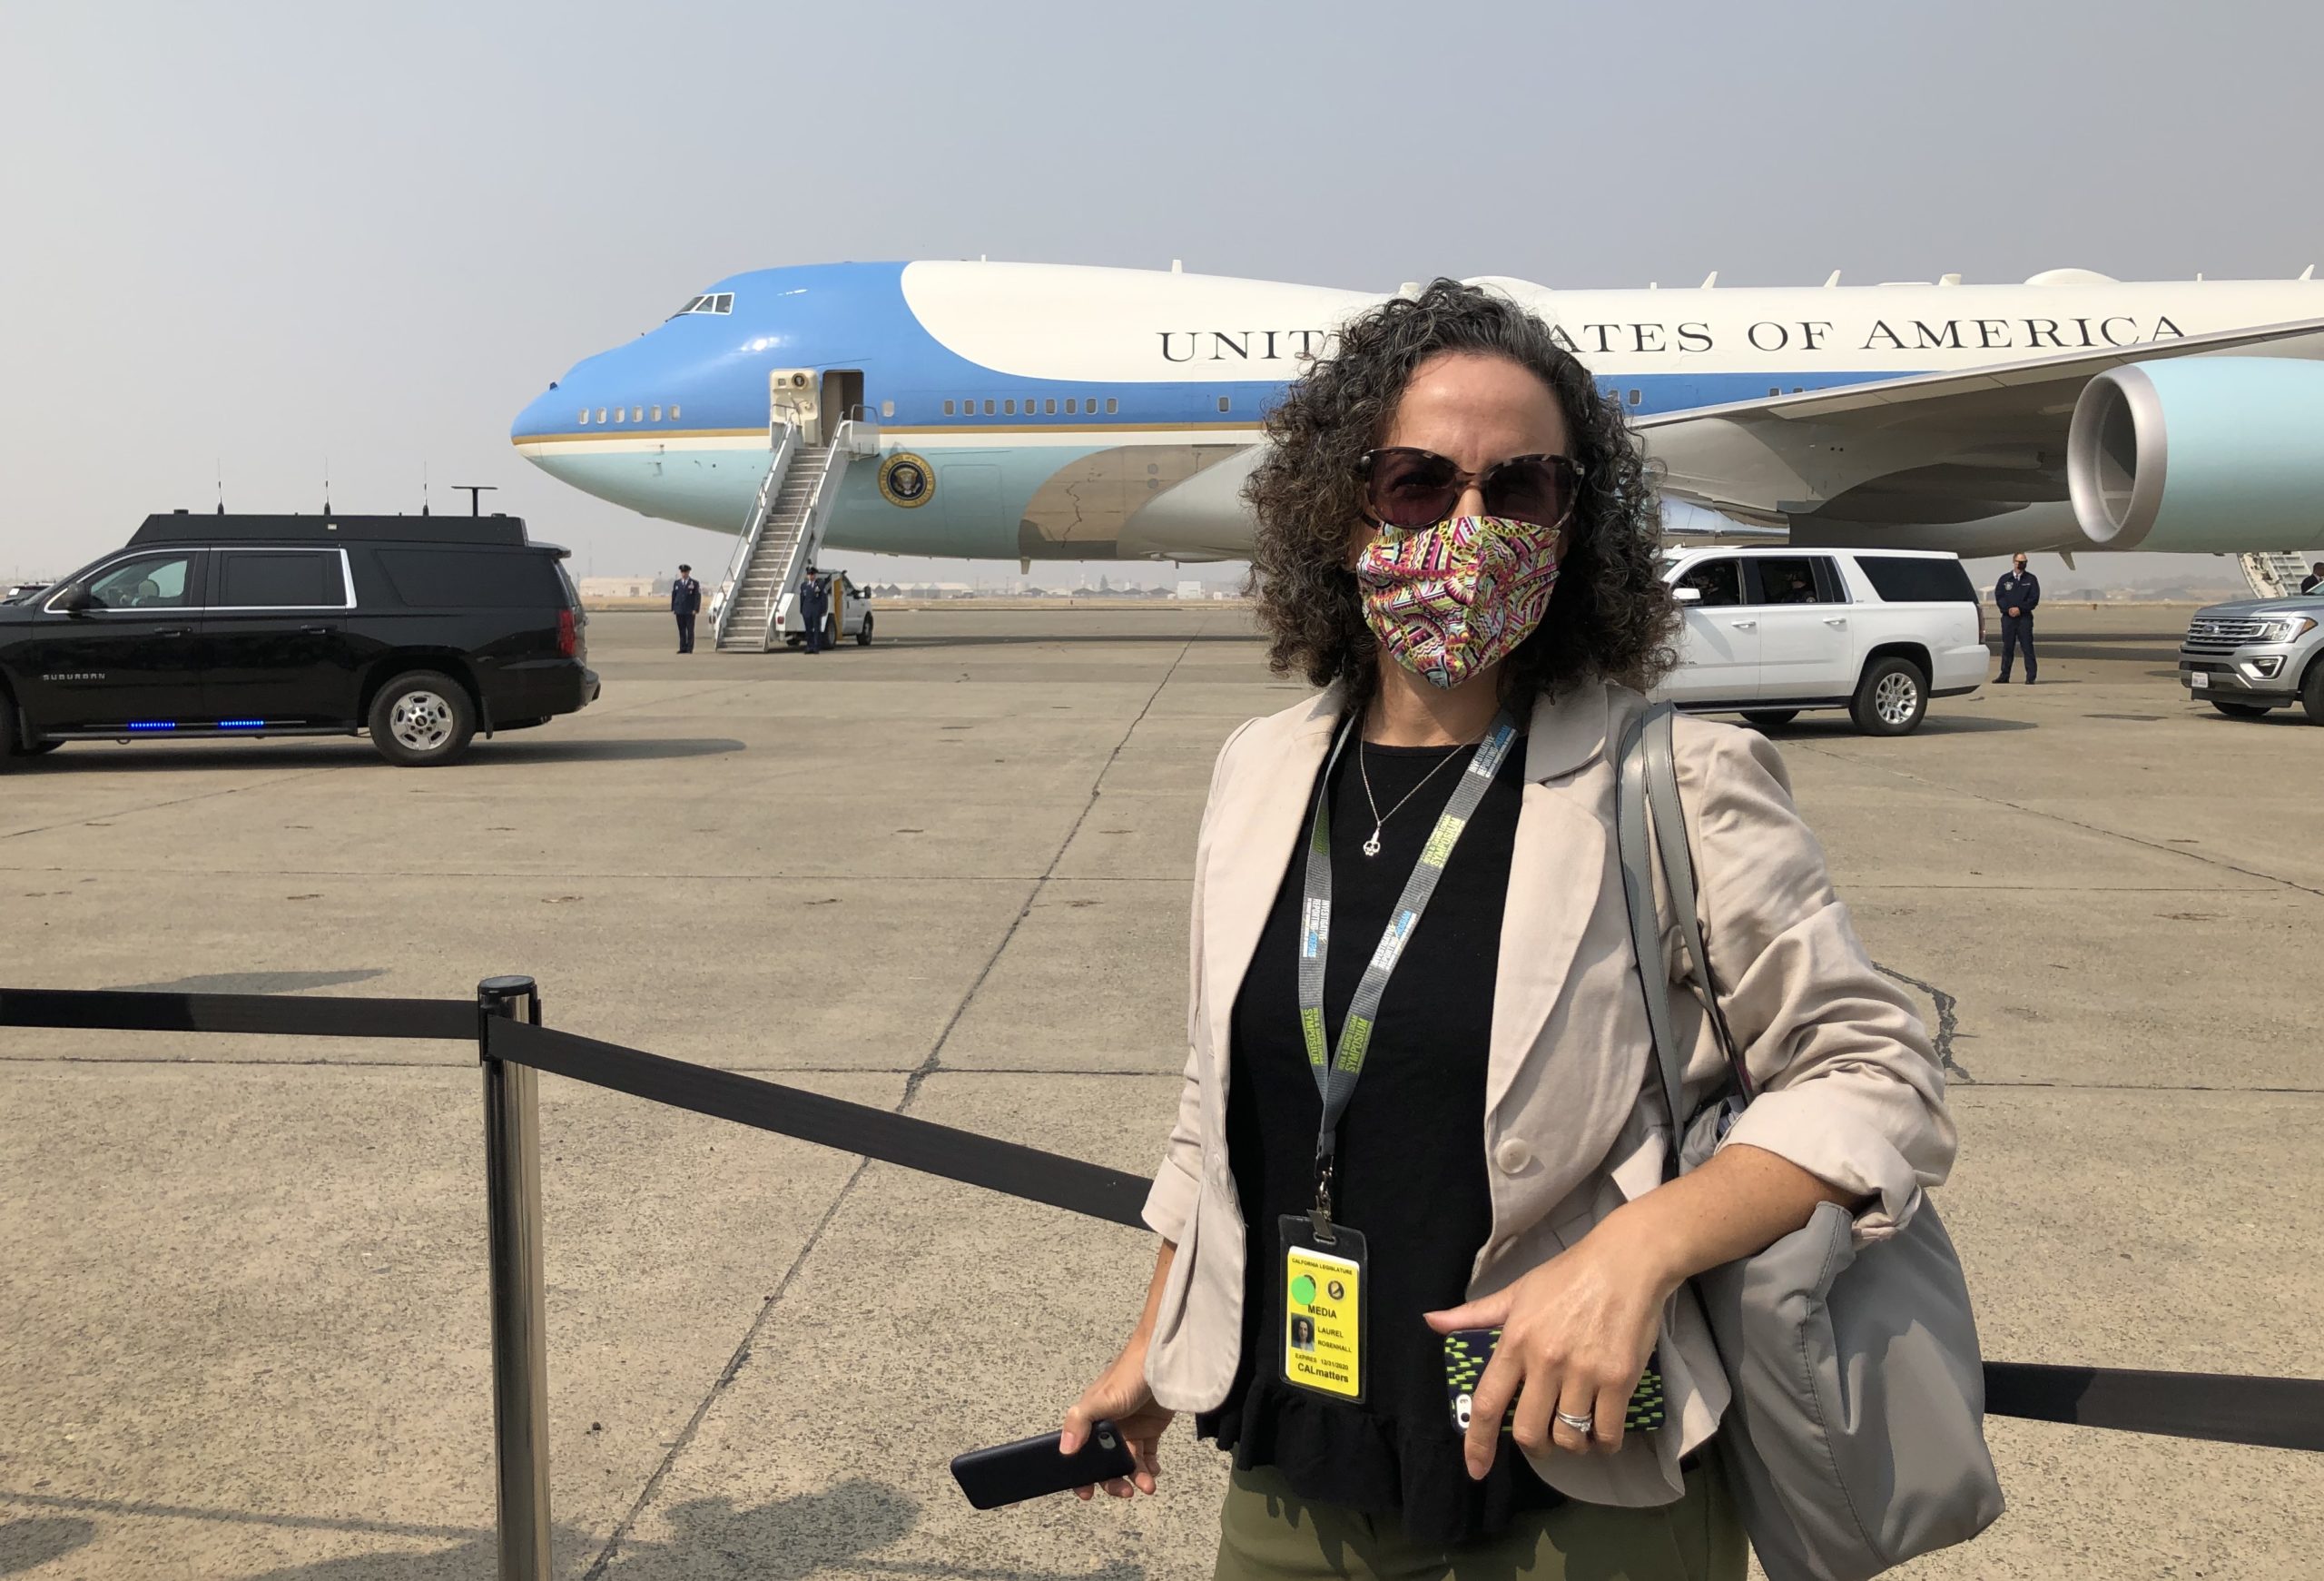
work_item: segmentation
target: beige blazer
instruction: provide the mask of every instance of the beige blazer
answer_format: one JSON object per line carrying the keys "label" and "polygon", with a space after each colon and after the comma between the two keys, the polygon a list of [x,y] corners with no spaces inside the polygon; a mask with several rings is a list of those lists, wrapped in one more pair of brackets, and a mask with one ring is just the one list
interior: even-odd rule
{"label": "beige blazer", "polygon": [[[1489,1165],[1492,1228],[1472,1269],[1471,1299],[1496,1290],[1580,1240],[1600,1219],[1664,1179],[1668,1119],[1655,1076],[1616,856],[1614,749],[1646,700],[1624,687],[1591,683],[1532,712],[1502,938],[1480,1143]],[[1867,1203],[1856,1219],[1859,1243],[1892,1235],[1947,1172],[1956,1147],[1935,1054],[1909,1000],[1873,965],[1829,884],[1823,852],[1794,806],[1777,752],[1758,733],[1681,716],[1674,743],[1716,982],[1761,1093],[1725,1139],[1777,1153]],[[1188,1052],[1178,1117],[1144,1210],[1147,1223],[1177,1248],[1147,1359],[1157,1399],[1180,1411],[1220,1405],[1237,1369],[1246,1239],[1225,1142],[1230,1013],[1271,904],[1301,837],[1312,790],[1344,704],[1336,688],[1235,732],[1217,760],[1198,844],[1193,896]],[[1593,1502],[1643,1507],[1680,1497],[1679,1458],[1712,1435],[1730,1392],[1693,1295],[1683,1290],[1666,1310],[1660,1349],[1672,1426],[1629,1438],[1617,1456],[1536,1456],[1535,1469],[1564,1494]],[[1721,1088],[1724,1065],[1699,1002],[1682,991],[1673,995],[1690,1111]],[[1684,983],[1676,929],[1665,923],[1663,972]]]}

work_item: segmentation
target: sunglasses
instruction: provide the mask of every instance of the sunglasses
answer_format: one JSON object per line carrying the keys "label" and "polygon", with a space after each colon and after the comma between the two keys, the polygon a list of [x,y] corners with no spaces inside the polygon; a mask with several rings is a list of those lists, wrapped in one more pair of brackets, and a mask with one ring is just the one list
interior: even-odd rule
{"label": "sunglasses", "polygon": [[1564,455],[1526,455],[1505,459],[1478,473],[1464,472],[1444,456],[1413,447],[1392,447],[1369,450],[1358,459],[1358,478],[1364,487],[1366,509],[1379,524],[1405,530],[1431,526],[1452,515],[1463,492],[1472,483],[1479,487],[1487,514],[1548,528],[1562,527],[1574,508],[1586,470]]}

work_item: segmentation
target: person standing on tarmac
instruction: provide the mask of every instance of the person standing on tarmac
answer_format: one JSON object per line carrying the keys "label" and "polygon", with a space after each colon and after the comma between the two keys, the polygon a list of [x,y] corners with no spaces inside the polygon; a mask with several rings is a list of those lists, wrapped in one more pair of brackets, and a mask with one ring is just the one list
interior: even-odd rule
{"label": "person standing on tarmac", "polygon": [[2324,588],[2324,561],[2318,561],[2312,566],[2310,574],[2302,579],[2299,588],[2300,596],[2309,596]]}
{"label": "person standing on tarmac", "polygon": [[809,654],[820,653],[824,647],[825,623],[828,614],[828,595],[823,582],[810,567],[803,577],[798,591],[799,606],[805,636],[804,651]]}
{"label": "person standing on tarmac", "polygon": [[2000,612],[2004,648],[1997,684],[2009,683],[2014,655],[2022,647],[2024,655],[2026,684],[2035,684],[2037,665],[2034,641],[2034,615],[2041,595],[2038,580],[2027,568],[2027,557],[2022,551],[2014,556],[2012,568],[1996,581],[1995,602]]}
{"label": "person standing on tarmac", "polygon": [[690,565],[681,564],[678,568],[679,576],[672,584],[670,607],[677,627],[679,654],[689,654],[694,651],[695,620],[702,605],[702,593],[699,582],[692,577]]}

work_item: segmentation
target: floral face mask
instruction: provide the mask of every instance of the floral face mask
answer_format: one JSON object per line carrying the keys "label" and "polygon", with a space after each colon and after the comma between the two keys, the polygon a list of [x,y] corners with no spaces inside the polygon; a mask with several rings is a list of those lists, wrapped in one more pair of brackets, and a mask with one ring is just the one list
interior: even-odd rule
{"label": "floral face mask", "polygon": [[1403,667],[1440,688],[1452,689],[1504,657],[1537,628],[1545,613],[1559,574],[1556,530],[1509,519],[1461,516],[1413,530],[1385,529],[1363,550],[1356,566],[1365,618],[1384,653]]}

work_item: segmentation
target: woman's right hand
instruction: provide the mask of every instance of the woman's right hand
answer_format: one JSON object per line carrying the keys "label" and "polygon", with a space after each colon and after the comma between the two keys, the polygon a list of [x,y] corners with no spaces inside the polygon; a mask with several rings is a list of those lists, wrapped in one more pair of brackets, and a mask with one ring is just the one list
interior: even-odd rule
{"label": "woman's right hand", "polygon": [[[1064,1415],[1059,1452],[1072,1455],[1085,1443],[1098,1420],[1111,1420],[1132,1454],[1135,1467],[1130,1477],[1111,1479],[1102,1485],[1108,1494],[1128,1498],[1135,1492],[1156,1493],[1158,1477],[1157,1442],[1176,1414],[1157,1403],[1145,1378],[1145,1345],[1141,1337],[1134,1339]],[[1085,1485],[1073,1490],[1078,1498],[1086,1501],[1094,1497],[1095,1487]]]}

